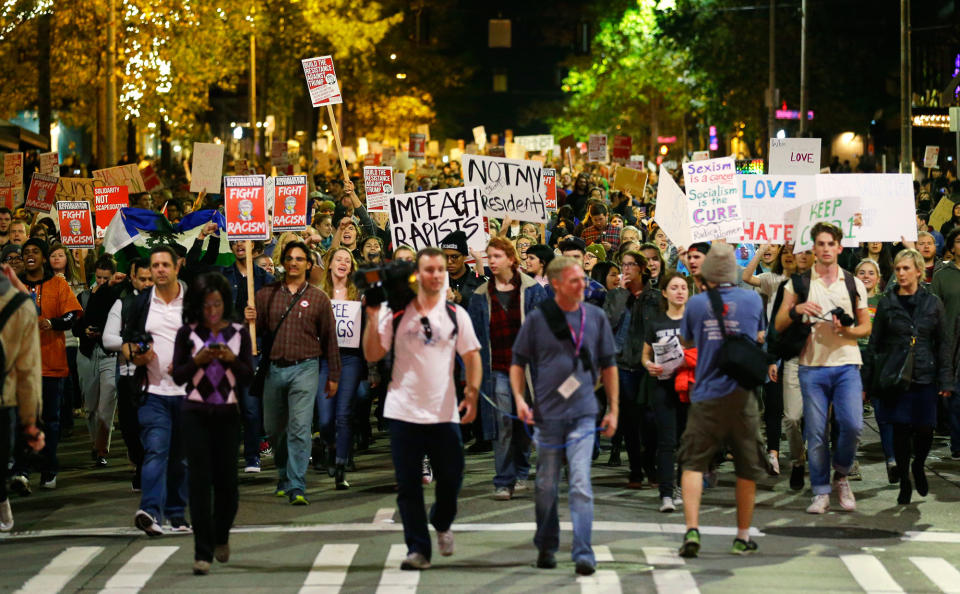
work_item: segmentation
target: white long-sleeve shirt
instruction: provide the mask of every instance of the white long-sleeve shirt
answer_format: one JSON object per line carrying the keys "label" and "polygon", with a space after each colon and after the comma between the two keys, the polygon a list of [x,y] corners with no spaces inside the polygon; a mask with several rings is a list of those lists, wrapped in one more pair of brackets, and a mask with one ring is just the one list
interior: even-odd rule
{"label": "white long-sleeve shirt", "polygon": [[119,360],[118,368],[121,376],[132,376],[136,368],[133,364],[129,362],[123,357],[122,350],[122,346],[123,342],[121,334],[122,324],[122,299],[117,299],[110,309],[102,336],[102,342],[105,350],[113,352],[120,352],[118,356]]}

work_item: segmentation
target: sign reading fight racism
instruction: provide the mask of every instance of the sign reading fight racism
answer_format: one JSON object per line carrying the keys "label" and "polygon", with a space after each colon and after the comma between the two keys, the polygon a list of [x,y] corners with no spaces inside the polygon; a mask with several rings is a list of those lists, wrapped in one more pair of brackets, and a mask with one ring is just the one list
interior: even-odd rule
{"label": "sign reading fight racism", "polygon": [[227,224],[228,241],[243,240],[262,240],[266,241],[270,239],[270,231],[267,219],[267,212],[265,194],[265,178],[262,174],[251,176],[230,176],[224,177],[225,216]]}
{"label": "sign reading fight racism", "polygon": [[599,162],[604,163],[608,162],[607,136],[603,134],[590,134],[588,141],[588,162]]}
{"label": "sign reading fight racism", "polygon": [[101,181],[97,185],[107,186],[126,185],[130,194],[142,193],[147,191],[143,180],[139,170],[136,164],[130,164],[99,170],[92,171],[93,179]]}
{"label": "sign reading fight racism", "polygon": [[335,327],[338,341],[338,345],[342,348],[359,348],[361,339],[361,301],[331,300],[335,321]]}
{"label": "sign reading fight racism", "polygon": [[549,219],[545,199],[545,188],[543,182],[543,170],[539,163],[532,161],[511,160],[503,158],[467,155],[463,156],[464,186],[480,186],[485,215],[489,217],[502,218],[507,216],[516,221],[528,221],[536,223],[546,223]]}
{"label": "sign reading fight racism", "polygon": [[418,192],[395,195],[390,199],[390,224],[394,246],[407,245],[416,251],[427,246],[439,246],[442,239],[451,233],[460,230],[466,234],[468,246],[471,250],[482,252],[487,248],[487,234],[484,230],[481,196],[482,192],[479,187],[469,186],[424,192]]}
{"label": "sign reading fight racism", "polygon": [[39,171],[44,174],[56,176],[59,176],[59,154],[56,152],[50,152],[48,153],[43,153],[38,156]]}
{"label": "sign reading fight racism", "polygon": [[58,178],[53,176],[38,173],[34,172],[32,177],[25,204],[26,209],[40,213],[49,213],[52,208],[55,199],[58,182]]}
{"label": "sign reading fight racism", "polygon": [[793,222],[784,217],[786,211],[816,198],[815,178],[806,175],[776,176],[770,175],[738,174],[735,179],[740,189],[741,204],[743,219],[743,233],[741,241],[746,243],[769,244],[781,244],[793,242],[796,235]]}
{"label": "sign reading fight racism", "polygon": [[739,240],[743,230],[740,203],[740,194],[735,177],[735,163],[732,156],[714,159],[683,163],[683,172],[687,197],[687,204],[693,242],[723,239]]}
{"label": "sign reading fight racism", "polygon": [[14,190],[23,190],[23,153],[6,153],[3,158],[3,176],[4,180],[11,184]]}
{"label": "sign reading fight racism", "polygon": [[821,138],[771,138],[769,148],[769,174],[774,175],[788,175],[792,174],[807,175],[815,175],[819,172],[821,155]]}
{"label": "sign reading fight racism", "polygon": [[393,171],[391,167],[364,167],[364,182],[366,197],[367,210],[370,212],[381,212],[386,211],[390,196],[394,194],[393,179]]}
{"label": "sign reading fight racism", "polygon": [[96,225],[96,233],[98,238],[102,238],[106,229],[117,212],[122,208],[129,206],[128,191],[126,186],[94,187],[95,198],[94,202]]}
{"label": "sign reading fight racism", "polygon": [[558,206],[557,202],[556,181],[556,170],[551,168],[543,168],[543,176],[545,192],[545,204],[547,209],[551,211],[557,210]]}
{"label": "sign reading fight racism", "polygon": [[195,143],[193,147],[192,164],[192,175],[190,187],[190,192],[194,193],[205,192],[209,194],[219,194],[221,189],[221,182],[223,166],[224,145],[211,143]]}
{"label": "sign reading fight racism", "polygon": [[423,159],[425,156],[425,150],[426,138],[424,134],[414,133],[409,135],[408,154],[408,158],[413,159]]}
{"label": "sign reading fight racism", "polygon": [[58,213],[61,241],[62,245],[67,248],[93,249],[95,244],[90,207],[89,203],[85,201],[61,201],[56,203]]}
{"label": "sign reading fight racism", "polygon": [[308,204],[307,179],[306,175],[294,175],[290,176],[278,176],[274,178],[273,232],[300,231],[306,229],[308,223],[307,218]]}
{"label": "sign reading fight racism", "polygon": [[317,58],[303,59],[302,64],[311,100],[313,107],[343,103],[333,63],[331,56],[322,56]]}
{"label": "sign reading fight racism", "polygon": [[843,235],[842,245],[846,247],[854,247],[858,245],[857,233],[859,229],[855,222],[856,215],[859,211],[861,201],[859,197],[832,198],[823,200],[818,199],[799,206],[785,213],[786,220],[791,221],[795,228],[794,254],[814,249],[810,231],[813,226],[819,222],[829,223],[840,229]]}
{"label": "sign reading fight racism", "polygon": [[0,181],[0,205],[1,205],[12,210],[14,207],[14,189],[11,183],[4,181]]}

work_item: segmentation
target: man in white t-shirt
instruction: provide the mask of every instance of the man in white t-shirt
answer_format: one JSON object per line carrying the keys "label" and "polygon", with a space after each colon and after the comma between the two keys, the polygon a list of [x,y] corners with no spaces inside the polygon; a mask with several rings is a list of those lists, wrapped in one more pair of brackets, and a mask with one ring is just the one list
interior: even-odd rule
{"label": "man in white t-shirt", "polygon": [[[453,555],[454,544],[451,526],[457,512],[457,498],[463,479],[464,459],[459,423],[468,424],[474,420],[482,375],[480,345],[467,312],[462,307],[446,302],[446,255],[438,248],[423,248],[416,257],[419,294],[403,311],[393,312],[385,307],[367,307],[367,324],[363,339],[364,355],[369,362],[379,361],[393,349],[393,369],[383,416],[389,419],[392,455],[398,487],[398,505],[409,554],[400,566],[405,570],[422,570],[430,567],[431,547],[426,516],[421,472],[424,455],[430,458],[436,482],[436,501],[431,508],[430,522],[437,531],[438,548],[442,556]],[[466,383],[463,402],[458,406],[454,378],[454,365],[457,354],[462,358],[466,371]]]}

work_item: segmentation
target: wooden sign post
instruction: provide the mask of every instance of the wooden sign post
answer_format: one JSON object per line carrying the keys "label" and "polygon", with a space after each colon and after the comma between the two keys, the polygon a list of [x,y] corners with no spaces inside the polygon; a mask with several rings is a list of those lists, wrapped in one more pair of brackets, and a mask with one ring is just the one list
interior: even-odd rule
{"label": "wooden sign post", "polygon": [[343,154],[343,151],[339,134],[338,126],[332,106],[328,103],[327,109],[331,124],[332,130],[337,147],[339,159],[341,164],[344,181],[349,179],[348,171]]}
{"label": "wooden sign post", "polygon": [[[252,254],[253,248],[253,242],[250,240],[245,240],[245,265],[247,288],[248,297],[247,304],[250,307],[255,307],[254,281],[253,270],[253,258]],[[256,324],[254,320],[249,323],[249,332],[251,337],[252,349],[252,354],[257,356],[256,329]]]}

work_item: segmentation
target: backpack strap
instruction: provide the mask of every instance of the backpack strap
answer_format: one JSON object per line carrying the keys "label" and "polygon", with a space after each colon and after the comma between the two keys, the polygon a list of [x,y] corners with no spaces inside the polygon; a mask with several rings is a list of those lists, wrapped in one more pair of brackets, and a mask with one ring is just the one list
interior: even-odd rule
{"label": "backpack strap", "polygon": [[[458,335],[459,329],[456,307],[454,303],[447,301],[445,304],[445,309],[453,325],[453,331],[451,334],[451,340],[455,339]],[[406,307],[395,312],[394,311],[392,321],[393,331],[391,341],[391,350],[394,349],[397,331],[404,315],[406,311]]]}
{"label": "backpack strap", "polygon": [[859,301],[859,295],[856,287],[854,275],[844,270],[844,280],[850,298],[851,308],[855,319],[858,301]]}
{"label": "backpack strap", "polygon": [[[571,343],[575,342],[570,327],[567,323],[564,313],[554,299],[546,299],[538,307],[542,312],[549,328],[552,334],[561,342],[571,341]],[[581,344],[579,357],[585,369],[593,375],[593,369],[592,358],[587,344]],[[582,303],[580,307],[586,307]]]}
{"label": "backpack strap", "polygon": [[0,312],[0,331],[1,333],[9,319],[18,308],[24,303],[28,301],[32,301],[31,297],[27,294],[20,291],[17,291]]}

